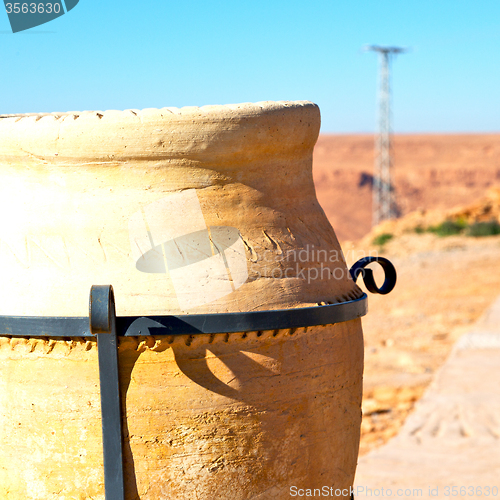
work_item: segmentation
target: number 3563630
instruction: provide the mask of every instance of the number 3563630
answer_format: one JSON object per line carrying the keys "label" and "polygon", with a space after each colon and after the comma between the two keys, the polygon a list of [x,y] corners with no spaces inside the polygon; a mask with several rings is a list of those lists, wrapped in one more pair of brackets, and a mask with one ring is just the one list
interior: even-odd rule
{"label": "number 3563630", "polygon": [[54,13],[58,14],[61,9],[60,3],[5,3],[7,14],[15,13],[13,14],[27,14],[29,13],[34,14],[36,13],[41,14],[45,13],[49,14]]}

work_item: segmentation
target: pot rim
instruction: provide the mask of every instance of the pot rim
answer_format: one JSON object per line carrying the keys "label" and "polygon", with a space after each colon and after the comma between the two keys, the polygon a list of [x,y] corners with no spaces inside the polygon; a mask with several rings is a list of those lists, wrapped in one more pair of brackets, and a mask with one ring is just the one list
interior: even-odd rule
{"label": "pot rim", "polygon": [[83,115],[100,115],[101,119],[110,114],[117,116],[122,114],[122,118],[128,118],[130,114],[138,116],[143,115],[158,115],[158,118],[164,118],[170,115],[185,116],[191,118],[194,116],[206,116],[215,115],[215,117],[221,119],[226,115],[239,115],[244,116],[291,108],[301,108],[307,106],[312,106],[318,108],[316,104],[307,100],[299,100],[291,101],[287,100],[273,101],[269,100],[267,101],[249,102],[218,105],[189,106],[177,107],[147,108],[138,109],[132,108],[121,110],[110,109],[106,110],[90,110],[58,112],[34,112],[22,113],[0,114],[0,119],[38,117],[37,121],[44,117],[48,117],[52,116],[58,119],[63,119],[72,115],[75,119]]}
{"label": "pot rim", "polygon": [[16,158],[28,163],[78,163],[85,159],[104,163],[126,161],[188,159],[205,162],[245,159],[250,156],[263,158],[272,155],[290,157],[300,149],[311,154],[319,134],[320,122],[319,106],[309,101],[263,101],[255,103],[248,103],[176,108],[147,108],[142,110],[65,112],[0,115],[0,160],[9,161]]}

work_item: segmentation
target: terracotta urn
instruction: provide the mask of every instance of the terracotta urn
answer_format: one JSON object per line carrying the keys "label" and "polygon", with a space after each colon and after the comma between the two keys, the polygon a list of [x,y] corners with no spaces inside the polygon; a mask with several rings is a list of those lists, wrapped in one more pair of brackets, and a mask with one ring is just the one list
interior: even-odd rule
{"label": "terracotta urn", "polygon": [[[350,277],[336,236],[316,198],[312,177],[312,152],[319,133],[320,113],[316,104],[302,101],[159,109],[19,115],[0,118],[0,204],[3,216],[0,244],[2,286],[0,314],[12,316],[88,316],[88,295],[92,284],[113,284],[118,316],[236,312],[294,308],[349,301],[363,295]],[[357,461],[361,412],[363,345],[360,319],[332,325],[223,334],[120,337],[119,349],[127,499],[290,499],[291,492],[309,488],[350,489]],[[25,338],[0,337],[0,499],[105,499],[96,341],[86,338],[32,338],[27,330]]]}

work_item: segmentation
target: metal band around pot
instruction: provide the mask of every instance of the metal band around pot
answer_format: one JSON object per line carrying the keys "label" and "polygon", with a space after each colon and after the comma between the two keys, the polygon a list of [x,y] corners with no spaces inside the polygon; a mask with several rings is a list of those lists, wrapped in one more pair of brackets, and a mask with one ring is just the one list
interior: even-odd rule
{"label": "metal band around pot", "polygon": [[[143,316],[130,316],[116,317],[116,330],[118,336],[177,335],[187,335],[240,332],[296,328],[344,322],[364,316],[367,312],[367,295],[363,294],[359,299],[335,304],[301,308],[246,312],[183,315]],[[102,331],[104,320],[99,317],[99,323],[92,322],[88,317],[38,317],[0,316],[0,335],[16,337],[50,337],[54,338],[93,337]],[[102,303],[103,313],[107,306]]]}
{"label": "metal band around pot", "polygon": [[[183,315],[141,316],[130,316],[116,317],[116,336],[181,335],[227,333],[295,328],[340,323],[361,317],[367,314],[367,295],[363,294],[360,298],[346,302],[310,307],[261,311]],[[114,301],[111,285],[95,285],[91,287],[89,317],[0,316],[0,335],[16,337],[51,337],[56,338],[93,337],[103,331],[109,330],[110,303]],[[391,262],[383,257],[365,257],[354,264],[349,271],[354,282],[361,275],[369,291],[373,293],[386,294],[392,291],[396,283],[396,271]],[[382,266],[385,274],[384,283],[380,288],[376,286],[372,271],[365,266],[375,262]]]}
{"label": "metal band around pot", "polygon": [[[359,318],[367,314],[367,295],[363,294],[360,298],[342,303],[292,309],[231,313],[137,317],[116,317],[114,295],[112,285],[93,285],[90,292],[89,317],[34,317],[0,316],[0,335],[15,337],[50,337],[54,338],[97,337],[103,443],[105,494],[105,500],[125,500],[123,461],[123,440],[119,377],[118,348],[118,336],[172,335],[225,333],[285,329],[339,323]],[[350,270],[353,280],[362,275],[369,290],[373,293],[389,293],[396,284],[396,272],[393,265],[386,259],[370,257],[358,261]],[[380,290],[375,284],[372,272],[364,267],[373,262],[378,262],[385,270],[385,281]]]}

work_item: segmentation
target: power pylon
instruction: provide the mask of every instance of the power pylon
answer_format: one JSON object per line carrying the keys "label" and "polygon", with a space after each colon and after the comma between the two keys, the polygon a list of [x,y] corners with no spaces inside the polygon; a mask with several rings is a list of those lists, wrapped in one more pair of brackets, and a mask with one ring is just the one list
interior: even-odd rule
{"label": "power pylon", "polygon": [[406,52],[406,49],[399,47],[383,47],[374,45],[366,47],[366,50],[371,50],[380,53],[380,79],[379,102],[379,126],[378,135],[376,138],[376,149],[375,170],[373,180],[373,218],[372,222],[373,226],[377,225],[384,220],[393,218],[397,216],[397,212],[391,176],[393,163],[392,151],[391,106],[390,65],[393,56],[400,53]]}

